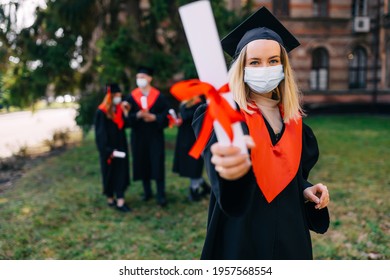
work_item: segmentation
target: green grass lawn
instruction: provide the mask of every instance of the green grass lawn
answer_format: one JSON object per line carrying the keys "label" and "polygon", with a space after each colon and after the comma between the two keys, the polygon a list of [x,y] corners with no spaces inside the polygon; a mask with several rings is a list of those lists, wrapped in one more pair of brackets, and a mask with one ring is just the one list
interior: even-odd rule
{"label": "green grass lawn", "polygon": [[[171,173],[176,130],[167,128],[167,153],[166,162],[168,207],[160,208],[153,199],[145,203],[141,201],[142,187],[139,182],[133,182],[126,194],[126,199],[133,209],[131,214],[123,214],[107,207],[102,195],[97,153],[91,133],[81,145],[58,156],[45,159],[33,167],[10,189],[0,196],[0,259],[183,259],[199,259],[205,235],[208,205],[207,199],[197,203],[191,203],[187,200],[188,180]],[[316,116],[305,119],[315,132],[320,148],[320,159],[310,175],[312,183],[323,182],[330,188],[331,201],[330,205],[331,227],[325,235],[312,234],[315,259],[390,259],[390,175],[390,119],[386,117],[360,116]]]}

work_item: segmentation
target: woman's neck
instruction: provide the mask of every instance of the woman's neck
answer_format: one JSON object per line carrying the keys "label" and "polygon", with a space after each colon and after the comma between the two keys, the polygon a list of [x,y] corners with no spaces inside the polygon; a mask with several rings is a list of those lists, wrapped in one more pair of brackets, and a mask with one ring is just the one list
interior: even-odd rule
{"label": "woman's neck", "polygon": [[250,98],[257,104],[264,104],[265,101],[266,103],[267,104],[275,104],[275,107],[278,102],[279,102],[279,97],[278,99],[277,95],[272,92],[264,94],[261,94],[251,93]]}

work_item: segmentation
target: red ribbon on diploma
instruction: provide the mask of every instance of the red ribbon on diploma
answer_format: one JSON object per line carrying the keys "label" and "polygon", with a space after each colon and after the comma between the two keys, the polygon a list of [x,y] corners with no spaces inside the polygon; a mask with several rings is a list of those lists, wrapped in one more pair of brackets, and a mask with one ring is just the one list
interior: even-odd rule
{"label": "red ribbon on diploma", "polygon": [[228,84],[223,85],[221,88],[217,89],[209,83],[203,82],[197,79],[193,79],[191,80],[182,81],[175,84],[171,87],[170,91],[174,97],[181,101],[193,98],[193,97],[204,94],[208,100],[208,104],[200,133],[195,143],[188,154],[196,159],[198,159],[204,148],[209,140],[213,127],[213,121],[218,121],[232,142],[234,137],[231,125],[236,122],[245,120],[239,112],[232,108],[228,102],[221,94],[226,93],[230,91]]}

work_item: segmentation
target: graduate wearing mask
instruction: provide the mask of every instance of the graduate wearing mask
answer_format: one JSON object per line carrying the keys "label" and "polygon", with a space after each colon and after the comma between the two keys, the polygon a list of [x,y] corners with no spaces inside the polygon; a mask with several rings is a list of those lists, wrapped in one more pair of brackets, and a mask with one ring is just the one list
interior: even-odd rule
{"label": "graduate wearing mask", "polygon": [[96,112],[94,124],[95,130],[95,140],[99,153],[103,187],[103,193],[107,198],[107,203],[109,207],[114,207],[121,212],[131,212],[130,208],[125,202],[125,191],[130,184],[128,146],[125,130],[126,117],[130,109],[130,105],[126,102],[122,102],[122,94],[118,84],[111,84],[107,86],[106,95],[103,101],[99,106]]}
{"label": "graduate wearing mask", "polygon": [[136,77],[137,88],[132,91],[128,99],[132,109],[129,115],[129,119],[131,128],[131,144],[133,159],[133,180],[142,180],[144,192],[142,199],[145,201],[149,200],[153,195],[151,184],[151,180],[155,180],[157,189],[157,203],[161,206],[165,206],[167,203],[165,192],[165,147],[164,130],[168,125],[168,119],[167,117],[169,109],[168,103],[160,91],[151,85],[153,77],[153,69],[143,66],[138,69]]}
{"label": "graduate wearing mask", "polygon": [[[232,146],[223,146],[216,142],[214,132],[203,153],[207,171],[212,185],[206,238],[202,253],[201,259],[313,259],[310,231],[324,233],[329,227],[329,215],[327,207],[329,200],[329,194],[326,186],[320,183],[312,185],[308,180],[308,174],[318,160],[319,152],[316,139],[311,129],[302,122],[303,112],[301,108],[299,94],[289,61],[288,52],[300,45],[296,39],[264,6],[243,22],[222,40],[222,47],[233,59],[229,72],[229,87],[245,120],[242,124],[244,132],[249,135],[247,139],[248,154],[242,154],[239,148]],[[199,133],[206,106],[202,106],[195,113],[193,127]]]}

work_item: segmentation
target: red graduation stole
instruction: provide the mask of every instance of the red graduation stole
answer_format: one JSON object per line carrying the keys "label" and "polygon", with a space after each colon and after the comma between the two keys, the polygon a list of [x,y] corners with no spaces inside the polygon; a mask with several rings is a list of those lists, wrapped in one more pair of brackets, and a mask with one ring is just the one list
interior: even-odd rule
{"label": "red graduation stole", "polygon": [[273,146],[267,127],[261,114],[260,110],[256,110],[252,115],[242,110],[244,116],[249,129],[249,133],[254,140],[256,146],[251,151],[251,159],[254,173],[258,185],[269,204],[279,193],[281,193],[297,174],[300,163],[302,147],[302,121],[301,117],[298,121],[291,120],[285,127],[282,137],[275,146]]}
{"label": "red graduation stole", "polygon": [[[153,106],[157,99],[160,93],[156,88],[152,87],[151,88],[149,94],[147,97],[147,110],[151,110],[149,109]],[[142,109],[141,98],[143,96],[142,92],[140,88],[135,88],[131,93],[131,95],[139,107],[140,108]]]}
{"label": "red graduation stole", "polygon": [[[112,120],[117,126],[120,130],[124,127],[124,122],[122,113],[122,108],[119,103],[118,105],[114,105],[116,106],[116,110],[112,119]],[[107,110],[105,105],[103,104],[102,104],[97,107],[107,115]]]}
{"label": "red graduation stole", "polygon": [[[116,106],[116,111],[112,119],[112,120],[117,126],[120,130],[124,127],[124,122],[122,112],[122,108],[119,103],[118,105],[114,105]],[[107,115],[107,110],[105,104],[101,104],[98,108]],[[109,164],[109,166],[112,162],[112,155],[110,155],[107,160],[107,164]]]}

